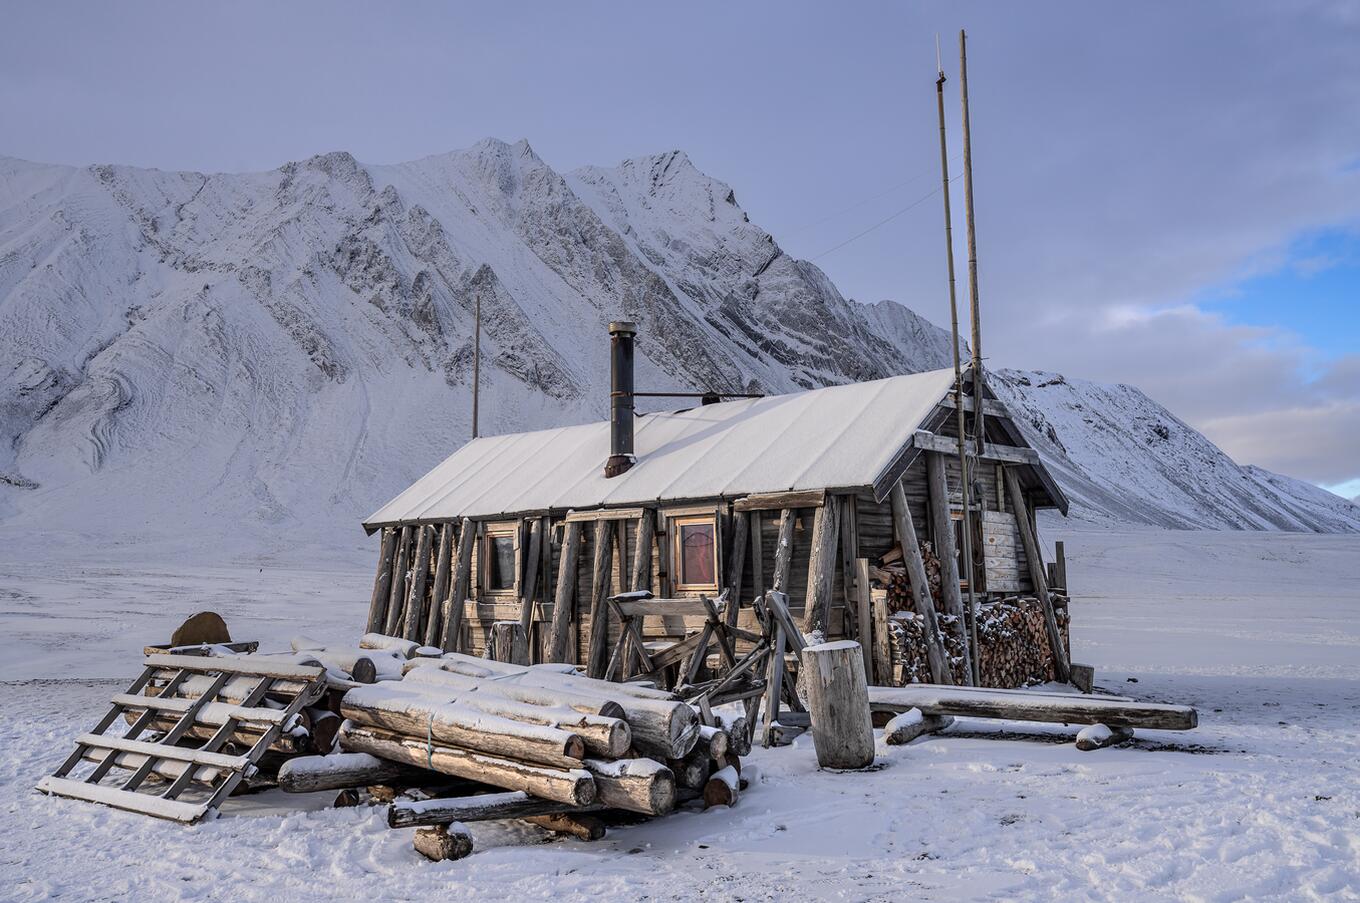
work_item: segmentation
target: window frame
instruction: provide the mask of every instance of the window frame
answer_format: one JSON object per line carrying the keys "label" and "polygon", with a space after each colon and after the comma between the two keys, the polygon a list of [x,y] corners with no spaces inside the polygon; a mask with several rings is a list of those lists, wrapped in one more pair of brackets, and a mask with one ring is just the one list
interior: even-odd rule
{"label": "window frame", "polygon": [[[483,593],[488,596],[505,597],[514,597],[518,583],[517,572],[520,560],[520,549],[519,526],[514,522],[485,524],[480,543],[480,552],[479,583]],[[514,558],[509,586],[502,588],[492,587],[491,581],[494,539],[508,537],[511,541]]]}
{"label": "window frame", "polygon": [[[717,593],[721,585],[720,562],[720,533],[719,520],[717,512],[680,515],[670,518],[671,538],[670,546],[672,563],[671,574],[672,589],[676,592],[692,592]],[[683,581],[683,569],[682,528],[698,524],[708,526],[712,531],[713,542],[712,551],[713,581],[708,583],[687,583]]]}

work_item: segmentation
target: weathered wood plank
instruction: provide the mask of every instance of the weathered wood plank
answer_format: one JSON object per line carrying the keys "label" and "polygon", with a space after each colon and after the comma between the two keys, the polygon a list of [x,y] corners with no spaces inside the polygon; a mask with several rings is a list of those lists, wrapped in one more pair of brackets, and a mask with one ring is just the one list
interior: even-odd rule
{"label": "weathered wood plank", "polygon": [[747,512],[740,511],[733,514],[733,536],[727,584],[729,596],[724,619],[728,626],[735,626],[740,608],[748,541],[749,520],[750,516]]}
{"label": "weathered wood plank", "polygon": [[840,532],[840,501],[836,496],[829,496],[822,507],[815,509],[808,572],[808,585],[805,600],[803,630],[805,634],[825,637],[829,611],[834,588],[835,565]]}
{"label": "weathered wood plank", "polygon": [[1188,730],[1197,727],[1197,711],[1189,706],[1161,704],[1077,694],[1033,693],[1021,690],[952,687],[926,684],[912,684],[902,687],[871,687],[868,692],[871,710],[901,712],[917,707],[924,714],[1072,724],[1105,724],[1109,726],[1165,730]]}
{"label": "weathered wood plank", "polygon": [[573,639],[573,610],[577,580],[577,567],[582,541],[582,526],[580,522],[566,523],[560,556],[548,653],[548,662],[566,662],[569,647]]}
{"label": "weathered wood plank", "polygon": [[383,529],[377,569],[366,628],[367,632],[380,632],[385,625],[385,618],[391,587],[393,564],[398,535],[394,528],[388,527]]}
{"label": "weathered wood plank", "polygon": [[819,489],[769,493],[752,494],[733,502],[733,510],[738,512],[761,511],[819,507],[823,505],[826,496],[825,491]]}
{"label": "weathered wood plank", "polygon": [[422,526],[417,529],[417,537],[412,570],[412,576],[405,608],[402,632],[403,639],[419,641],[423,633],[423,620],[425,612],[426,593],[430,569],[430,551],[434,530],[433,526]]}
{"label": "weathered wood plank", "polygon": [[421,641],[424,645],[435,646],[439,641],[441,634],[442,620],[445,615],[444,604],[448,599],[449,589],[452,576],[453,524],[447,523],[440,526],[437,559],[428,613],[423,637]]}
{"label": "weathered wood plank", "polygon": [[611,520],[600,520],[595,523],[593,558],[592,594],[590,609],[590,637],[588,651],[587,676],[598,679],[603,677],[608,658],[608,633],[607,600],[610,593],[612,567],[614,554],[615,522]]}
{"label": "weathered wood plank", "polygon": [[390,636],[399,635],[406,596],[407,574],[413,528],[409,525],[401,526],[389,593],[389,597],[384,626],[380,632]]}
{"label": "weathered wood plank", "polygon": [[464,615],[464,607],[470,595],[472,561],[477,526],[470,519],[464,518],[459,529],[457,562],[447,611],[444,615],[443,639],[440,645],[447,652],[461,651]]}
{"label": "weathered wood plank", "polygon": [[[1033,449],[987,443],[980,457],[982,461],[997,461],[1008,463],[1041,466],[1041,460],[1038,452]],[[917,431],[913,437],[913,444],[924,451],[948,455],[958,453],[957,442],[954,438],[924,431]]]}

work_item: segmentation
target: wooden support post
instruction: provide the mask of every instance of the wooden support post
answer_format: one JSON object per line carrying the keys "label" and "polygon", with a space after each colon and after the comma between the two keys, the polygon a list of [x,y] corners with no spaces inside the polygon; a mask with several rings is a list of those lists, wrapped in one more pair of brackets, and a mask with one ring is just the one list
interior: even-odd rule
{"label": "wooden support post", "polygon": [[403,639],[419,641],[422,635],[426,593],[430,569],[430,550],[434,531],[432,526],[422,525],[417,528],[418,534],[413,561],[412,574],[405,610],[402,635]]}
{"label": "wooden support post", "polygon": [[765,590],[763,564],[763,515],[759,512],[750,512],[750,535],[751,547],[750,551],[753,587],[752,601],[759,599],[764,596]]}
{"label": "wooden support post", "polygon": [[812,542],[809,560],[807,593],[805,599],[803,633],[825,639],[834,589],[835,566],[840,529],[840,498],[828,495],[823,506],[815,509]]}
{"label": "wooden support post", "polygon": [[655,512],[650,509],[644,509],[639,521],[629,584],[629,591],[651,590],[651,561],[655,530]]}
{"label": "wooden support post", "polygon": [[787,594],[793,553],[793,542],[795,519],[795,510],[786,508],[781,511],[775,560],[772,590]]}
{"label": "wooden support post", "polygon": [[860,644],[849,639],[805,647],[801,657],[801,676],[807,691],[815,751],[821,768],[854,769],[867,767],[874,762],[874,737]]}
{"label": "wooden support post", "polygon": [[739,612],[748,541],[749,519],[749,512],[735,512],[733,516],[733,541],[727,585],[728,591],[727,607],[724,615],[725,623],[729,626],[736,626]]}
{"label": "wooden support post", "polygon": [[397,548],[390,588],[388,606],[384,628],[381,632],[389,636],[398,636],[401,627],[404,604],[406,597],[407,575],[412,537],[412,526],[406,525],[401,527]]}
{"label": "wooden support post", "polygon": [[864,628],[858,618],[856,587],[855,557],[858,553],[857,524],[857,503],[854,495],[841,496],[840,530],[838,547],[840,567],[842,579],[842,592],[846,614],[844,636],[855,640]]}
{"label": "wooden support post", "polygon": [[891,685],[893,679],[886,590],[871,596],[871,602],[873,641],[873,670],[880,685]]}
{"label": "wooden support post", "polygon": [[786,639],[783,625],[775,620],[772,637],[772,643],[765,691],[764,714],[762,729],[762,745],[767,748],[773,744],[773,729],[778,717],[784,674]]}
{"label": "wooden support post", "polygon": [[1070,681],[1069,661],[1066,648],[1063,643],[1047,584],[1041,552],[1032,529],[1027,506],[1022,494],[1018,478],[1012,468],[1006,468],[1004,472],[1007,492],[1015,513],[1026,555],[1032,581],[1043,612],[1046,630],[1052,651],[1055,675],[1058,681],[1066,683]]}
{"label": "wooden support post", "polygon": [[532,634],[534,605],[538,590],[538,576],[545,529],[543,518],[534,518],[530,526],[527,553],[524,557],[524,575],[521,587],[519,624],[527,645]]}
{"label": "wooden support post", "polygon": [[615,529],[616,520],[600,520],[595,522],[592,579],[592,594],[590,610],[590,639],[588,648],[587,675],[592,678],[602,678],[607,664],[608,656],[608,613],[607,601],[610,591]]}
{"label": "wooden support post", "polygon": [[1064,593],[1070,595],[1069,590],[1066,566],[1065,549],[1064,541],[1059,540],[1055,542],[1055,563],[1056,577],[1055,586],[1061,588]]}
{"label": "wooden support post", "polygon": [[435,646],[439,641],[445,602],[447,601],[452,574],[453,523],[442,524],[439,530],[439,539],[436,565],[428,615],[424,635],[420,640],[425,646]]}
{"label": "wooden support post", "polygon": [[548,653],[548,662],[566,662],[569,648],[573,634],[573,609],[577,580],[577,566],[582,540],[582,523],[573,521],[566,524],[559,564]]}
{"label": "wooden support post", "polygon": [[472,560],[476,531],[476,524],[468,518],[464,518],[459,529],[457,563],[454,575],[448,610],[444,618],[444,632],[441,647],[447,652],[456,652],[461,651],[464,608],[470,594]]}
{"label": "wooden support post", "polygon": [[[891,489],[891,504],[894,526],[907,568],[916,612],[922,618],[929,666],[933,683],[952,684],[953,680],[937,617],[919,544],[901,481],[897,481]],[[878,683],[886,685],[884,675],[878,674]]]}
{"label": "wooden support post", "polygon": [[867,683],[875,683],[873,671],[872,643],[874,634],[871,611],[870,563],[868,558],[857,558],[854,563],[855,596],[857,607],[857,621],[859,625],[859,641],[863,651],[863,658]]}
{"label": "wooden support post", "polygon": [[970,647],[961,592],[957,557],[947,484],[944,454],[935,452],[926,453],[931,514],[936,542],[936,552],[941,563],[942,592],[946,609],[955,618],[955,626],[965,652],[965,683],[972,684],[972,669],[971,662],[974,651]]}
{"label": "wooden support post", "polygon": [[392,577],[393,559],[397,541],[397,531],[391,527],[387,527],[382,530],[382,540],[367,624],[366,632],[375,633],[381,631],[385,625],[385,617]]}

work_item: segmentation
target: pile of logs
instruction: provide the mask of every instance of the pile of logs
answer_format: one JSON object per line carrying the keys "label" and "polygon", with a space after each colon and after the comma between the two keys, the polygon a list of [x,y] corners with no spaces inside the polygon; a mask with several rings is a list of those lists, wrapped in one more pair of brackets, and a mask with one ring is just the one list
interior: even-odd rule
{"label": "pile of logs", "polygon": [[[1056,679],[1042,608],[1037,599],[1025,597],[1011,597],[980,605],[977,627],[982,686],[1008,688],[1027,686]],[[889,619],[895,685],[931,682],[921,617],[908,611],[899,611]],[[940,615],[939,620],[955,683],[965,684],[962,631],[956,629],[952,616]],[[1064,644],[1069,643],[1067,607],[1063,598],[1055,595],[1055,612]]]}
{"label": "pile of logs", "polygon": [[701,723],[699,712],[673,694],[636,683],[616,683],[584,677],[569,665],[516,665],[451,653],[438,658],[414,658],[405,663],[401,679],[354,687],[341,700],[340,755],[292,760],[280,773],[280,785],[289,792],[394,786],[408,790],[390,804],[389,823],[392,827],[420,826],[415,848],[430,858],[459,858],[472,851],[466,822],[510,818],[528,819],[552,831],[593,839],[603,834],[603,818],[618,810],[648,817],[666,814],[685,801],[702,799],[705,806],[735,804],[740,790],[740,756],[750,752],[744,720],[708,712],[711,724]]}

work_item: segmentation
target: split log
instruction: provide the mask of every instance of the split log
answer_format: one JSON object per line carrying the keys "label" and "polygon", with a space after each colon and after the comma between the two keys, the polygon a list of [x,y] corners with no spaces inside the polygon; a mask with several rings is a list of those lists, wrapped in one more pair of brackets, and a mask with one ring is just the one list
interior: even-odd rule
{"label": "split log", "polygon": [[539,815],[527,817],[525,821],[555,833],[566,834],[588,841],[599,840],[606,835],[605,823],[597,817],[587,814],[564,814]]}
{"label": "split log", "polygon": [[542,799],[519,790],[460,797],[442,798],[418,801],[396,799],[389,807],[387,821],[391,829],[441,824],[535,817],[554,814],[598,811],[602,806],[598,804],[582,806]]}
{"label": "split log", "polygon": [[596,790],[596,801],[608,807],[652,815],[659,815],[672,811],[675,805],[676,779],[671,769],[661,763],[645,758],[610,760],[585,759],[584,766],[594,779]]}
{"label": "split log", "polygon": [[453,824],[420,828],[415,833],[413,842],[415,850],[432,861],[449,861],[464,858],[473,852],[473,841],[471,833],[465,826],[453,822]]}
{"label": "split log", "polygon": [[574,630],[573,604],[575,600],[577,577],[577,567],[582,541],[582,524],[577,521],[571,521],[566,524],[560,556],[547,660],[551,662],[566,662]]}
{"label": "split log", "polygon": [[834,589],[834,579],[840,531],[840,499],[835,496],[827,496],[825,503],[815,510],[814,516],[802,631],[806,635],[816,638],[825,639]]}
{"label": "split log", "polygon": [[445,746],[433,745],[385,730],[346,724],[340,732],[341,747],[348,751],[366,752],[379,757],[513,790],[521,790],[532,795],[580,806],[594,802],[596,791],[594,779],[585,769],[555,769]]}
{"label": "split log", "polygon": [[395,635],[400,631],[406,594],[408,563],[411,552],[412,525],[404,525],[401,529],[396,551],[385,621],[382,632],[387,635]]}
{"label": "split log", "polygon": [[869,706],[876,711],[904,712],[914,707],[927,714],[1073,724],[1104,724],[1108,726],[1165,730],[1189,730],[1197,726],[1197,712],[1193,707],[1151,703],[1080,694],[1061,694],[987,688],[967,688],[920,684],[901,687],[869,687]]}
{"label": "split log", "polygon": [[715,806],[734,806],[738,800],[740,784],[740,776],[734,768],[729,766],[714,773],[705,784],[703,791],[704,805],[706,809]]}
{"label": "split log", "polygon": [[865,684],[861,648],[856,641],[842,640],[808,647],[802,651],[802,673],[807,690],[815,750],[819,764],[824,768],[853,769],[866,767],[874,761],[874,741],[867,689]]}
{"label": "split log", "polygon": [[594,524],[594,546],[590,614],[590,634],[588,647],[587,672],[591,678],[603,677],[608,658],[608,618],[607,600],[610,594],[611,575],[613,560],[614,532],[615,520],[600,520]]}
{"label": "split log", "polygon": [[444,604],[448,597],[452,576],[453,534],[453,523],[442,524],[439,530],[439,539],[436,565],[428,612],[422,638],[424,646],[436,646],[441,636],[441,619],[444,613]]}
{"label": "split log", "polygon": [[293,758],[283,764],[278,773],[278,785],[284,792],[301,793],[371,786],[377,784],[403,784],[429,783],[431,776],[429,771],[382,759],[363,753],[339,753],[330,755],[316,755]]}
{"label": "split log", "polygon": [[[916,612],[923,620],[928,662],[934,683],[953,684],[950,667],[939,625],[920,547],[901,480],[893,484],[890,495],[894,529],[905,558]],[[876,684],[891,685],[891,665],[889,660],[886,670],[879,670],[876,656]],[[886,652],[887,642],[885,617],[883,625],[884,633],[882,640]]]}
{"label": "split log", "polygon": [[405,639],[419,642],[423,637],[426,594],[430,570],[430,550],[435,529],[429,525],[419,526],[414,556],[411,581],[406,604],[402,629],[402,635]]}
{"label": "split log", "polygon": [[946,715],[924,715],[917,709],[913,709],[895,716],[884,726],[884,741],[889,745],[905,745],[923,735],[937,733],[952,725],[954,718]]}
{"label": "split log", "polygon": [[1134,733],[1132,729],[1127,727],[1110,727],[1104,724],[1095,724],[1083,728],[1076,737],[1075,745],[1078,750],[1085,751],[1091,751],[1117,745],[1132,739]]}
{"label": "split log", "polygon": [[1029,519],[1028,511],[1017,476],[1013,468],[1004,468],[1004,478],[1010,501],[1014,511],[1036,595],[1042,607],[1046,629],[1052,653],[1056,677],[1061,682],[1068,682],[1070,678],[1069,659],[1056,618],[1052,599],[1049,592],[1041,553]]}
{"label": "split log", "polygon": [[464,609],[470,594],[472,557],[476,533],[475,523],[465,517],[461,522],[458,539],[457,560],[453,578],[453,587],[450,594],[447,610],[443,615],[444,627],[443,636],[439,645],[447,651],[456,651],[460,648],[462,641]]}
{"label": "split log", "polygon": [[354,722],[420,738],[430,738],[433,742],[531,763],[563,768],[576,768],[586,752],[581,736],[554,728],[508,719],[458,705],[435,703],[423,697],[391,692],[380,686],[355,688],[344,696],[341,714]]}
{"label": "split log", "polygon": [[381,546],[367,622],[367,631],[374,632],[382,630],[385,624],[387,606],[390,594],[393,569],[393,560],[397,539],[397,531],[391,527],[383,528]]}

